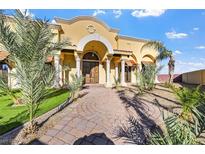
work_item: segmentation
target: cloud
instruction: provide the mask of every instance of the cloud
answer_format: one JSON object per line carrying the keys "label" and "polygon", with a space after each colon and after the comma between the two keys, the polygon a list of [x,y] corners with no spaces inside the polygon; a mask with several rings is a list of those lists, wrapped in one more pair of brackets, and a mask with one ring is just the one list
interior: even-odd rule
{"label": "cloud", "polygon": [[119,10],[113,10],[113,14],[115,15],[115,18],[119,18],[122,14],[122,12],[119,8]]}
{"label": "cloud", "polygon": [[[191,60],[193,61],[190,61],[191,59],[190,57],[189,61],[188,61],[176,60],[175,63],[175,68],[174,73],[176,74],[180,74],[186,72],[194,71],[202,69],[205,69],[205,60],[204,60],[205,58],[200,58],[200,62],[198,57],[197,60],[198,61]],[[167,74],[168,72],[168,67],[167,63],[165,63],[163,68],[160,72],[160,74]]]}
{"label": "cloud", "polygon": [[153,10],[155,9],[151,10],[153,9],[144,9],[142,10],[135,10],[130,14],[133,16],[139,18],[153,16],[151,17],[156,17],[160,16],[166,12],[166,10],[164,9],[159,9]]}
{"label": "cloud", "polygon": [[205,64],[201,62],[185,62],[178,60],[176,64],[189,66],[196,67],[202,66],[202,68]]}
{"label": "cloud", "polygon": [[178,50],[174,51],[175,54],[182,54],[182,52]]}
{"label": "cloud", "polygon": [[200,58],[201,61],[205,61],[205,58]]}
{"label": "cloud", "polygon": [[175,69],[175,73],[182,73],[187,72],[194,71],[198,70],[203,69],[205,68],[205,61],[199,62],[198,61],[196,62],[191,61],[193,62],[187,62],[179,60],[176,60]]}
{"label": "cloud", "polygon": [[188,37],[188,34],[184,33],[178,33],[173,30],[174,31],[168,32],[166,32],[165,35],[166,35],[168,39],[180,39]]}
{"label": "cloud", "polygon": [[22,13],[27,17],[29,17],[32,18],[36,16],[32,13],[31,13],[29,9],[20,9],[21,13]]}
{"label": "cloud", "polygon": [[53,24],[57,24],[55,20],[54,19],[50,22]]}
{"label": "cloud", "polygon": [[200,29],[198,27],[194,27],[193,29],[194,31],[198,31]]}
{"label": "cloud", "polygon": [[107,13],[103,10],[98,9],[94,11],[92,15],[93,16],[102,15]]}
{"label": "cloud", "polygon": [[197,49],[205,49],[205,46],[201,45],[201,46],[194,47]]}

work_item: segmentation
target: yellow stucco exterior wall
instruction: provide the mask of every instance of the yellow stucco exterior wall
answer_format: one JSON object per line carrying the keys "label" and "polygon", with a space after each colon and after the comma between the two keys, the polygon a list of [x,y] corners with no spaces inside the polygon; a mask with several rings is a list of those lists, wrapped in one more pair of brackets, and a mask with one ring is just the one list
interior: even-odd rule
{"label": "yellow stucco exterior wall", "polygon": [[196,71],[184,73],[182,75],[182,82],[190,84],[198,84],[205,85],[205,70],[198,70],[200,71]]}

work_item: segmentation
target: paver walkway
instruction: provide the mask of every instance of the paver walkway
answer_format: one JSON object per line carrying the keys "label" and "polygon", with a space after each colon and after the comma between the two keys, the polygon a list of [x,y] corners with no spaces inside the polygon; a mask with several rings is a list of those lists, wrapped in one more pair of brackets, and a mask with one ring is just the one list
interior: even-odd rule
{"label": "paver walkway", "polygon": [[81,91],[81,97],[74,103],[65,108],[62,112],[63,118],[56,123],[54,127],[49,129],[46,133],[32,144],[94,144],[100,145],[125,144],[133,143],[138,144],[144,144],[146,141],[146,129],[154,129],[161,124],[157,123],[157,121],[160,121],[160,112],[158,108],[154,104],[149,102],[153,101],[153,97],[149,98],[150,101],[146,101],[138,98],[138,95],[131,89],[124,89],[118,93],[116,90],[103,87],[104,86],[96,85],[94,86],[88,86]]}
{"label": "paver walkway", "polygon": [[43,144],[120,144],[119,139],[113,139],[113,134],[115,126],[116,127],[126,118],[127,112],[122,103],[120,102],[122,101],[118,96],[118,95],[114,90],[98,85],[87,86],[87,87],[81,91],[81,95],[85,95],[80,98],[73,104],[72,104],[63,111],[65,113],[64,118],[59,121],[53,128],[48,130],[46,134],[38,140]]}

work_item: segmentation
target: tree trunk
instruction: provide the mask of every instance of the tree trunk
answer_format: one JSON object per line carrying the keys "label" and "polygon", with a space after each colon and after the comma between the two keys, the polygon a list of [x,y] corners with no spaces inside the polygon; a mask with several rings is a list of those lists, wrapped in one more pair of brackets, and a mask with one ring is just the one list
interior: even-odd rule
{"label": "tree trunk", "polygon": [[168,66],[169,71],[168,69],[169,73],[168,71],[169,77],[169,84],[172,84],[173,83],[174,69],[174,62],[170,57],[169,61]]}
{"label": "tree trunk", "polygon": [[173,82],[173,73],[169,71],[169,84],[172,84]]}

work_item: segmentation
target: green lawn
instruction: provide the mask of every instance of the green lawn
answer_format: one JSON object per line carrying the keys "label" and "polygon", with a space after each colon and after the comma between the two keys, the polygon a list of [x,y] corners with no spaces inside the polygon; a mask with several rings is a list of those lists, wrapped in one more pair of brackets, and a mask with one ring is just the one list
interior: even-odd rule
{"label": "green lawn", "polygon": [[[22,106],[14,107],[11,99],[6,95],[0,95],[0,135],[28,121],[27,110],[26,106]],[[68,90],[50,89],[44,100],[40,105],[38,111],[37,110],[36,116],[39,116],[45,113],[63,103],[69,96]]]}

